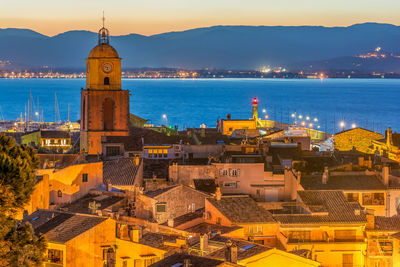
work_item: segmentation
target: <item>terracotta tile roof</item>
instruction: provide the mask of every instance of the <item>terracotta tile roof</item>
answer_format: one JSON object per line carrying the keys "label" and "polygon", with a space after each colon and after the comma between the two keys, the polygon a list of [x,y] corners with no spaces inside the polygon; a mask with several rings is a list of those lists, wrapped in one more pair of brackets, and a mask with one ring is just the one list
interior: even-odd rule
{"label": "terracotta tile roof", "polygon": [[41,133],[41,138],[70,138],[70,133],[66,131],[62,131],[48,130],[41,130],[40,135]]}
{"label": "terracotta tile roof", "polygon": [[[243,260],[259,254],[269,250],[272,248],[265,246],[261,245],[247,241],[238,239],[233,239],[225,237],[218,235],[216,235],[209,240],[216,242],[225,243],[229,240],[232,241],[233,244],[237,246],[237,251],[238,261]],[[219,259],[225,259],[226,247],[227,246],[222,246],[224,247],[211,253],[206,256]]]}
{"label": "terracotta tile roof", "polygon": [[184,223],[191,221],[195,219],[202,218],[205,211],[204,207],[200,209],[195,210],[197,211],[187,213],[178,217],[174,218],[174,227],[178,226]]}
{"label": "terracotta tile roof", "polygon": [[98,210],[103,210],[122,202],[125,198],[121,196],[107,195],[95,195],[89,194],[69,204],[62,206],[62,210],[70,212],[79,213],[85,213],[89,214],[90,212],[89,207],[89,203],[94,201],[97,203],[95,204],[100,204]]}
{"label": "terracotta tile roof", "polygon": [[241,227],[236,227],[238,226],[233,227],[229,227],[220,225],[203,222],[203,223],[198,224],[188,228],[184,229],[186,232],[193,233],[205,234],[208,233],[219,233],[223,234],[231,232],[238,229],[241,229]]}
{"label": "terracotta tile roof", "polygon": [[189,258],[190,262],[190,266],[203,267],[207,267],[218,266],[224,262],[224,261],[197,256],[180,253],[177,253],[167,257],[162,260],[150,265],[150,267],[164,267],[179,266],[183,266],[184,260]]}
{"label": "terracotta tile roof", "polygon": [[305,190],[385,190],[385,186],[382,182],[380,178],[375,175],[333,175],[335,176],[330,175],[328,180],[326,184],[322,184],[322,175],[305,175],[301,177],[301,184]]}
{"label": "terracotta tile roof", "polygon": [[211,194],[215,193],[217,185],[216,186],[215,179],[193,179],[194,185],[196,190],[203,191],[201,192],[211,193]]}
{"label": "terracotta tile roof", "polygon": [[248,196],[222,196],[221,200],[217,200],[214,198],[206,198],[209,202],[233,223],[270,223],[275,222],[272,216],[268,211],[257,205],[257,204],[253,199]]}
{"label": "terracotta tile roof", "polygon": [[[32,224],[34,228],[36,234],[44,234],[49,241],[54,242],[60,243],[64,243],[70,240],[91,229],[101,223],[108,219],[107,218],[95,216],[84,215],[80,215],[68,213],[55,212],[43,211],[43,212],[39,210],[30,215],[24,222],[30,222],[35,221],[34,217],[42,223]],[[40,220],[41,214],[42,212],[44,217]]]}
{"label": "terracotta tile roof", "polygon": [[177,239],[184,239],[180,236],[178,235],[174,235],[159,233],[143,231],[145,232],[143,234],[139,241],[139,243],[145,245],[156,248],[161,249],[165,251],[171,252],[175,251],[175,252],[179,250],[180,248],[178,247],[168,246],[163,243],[166,242],[175,243]]}
{"label": "terracotta tile roof", "polygon": [[179,186],[180,185],[174,185],[167,187],[146,192],[145,195],[149,197],[154,198],[158,196],[175,188]]}
{"label": "terracotta tile roof", "polygon": [[366,217],[363,211],[355,209],[355,206],[347,201],[342,191],[299,191],[298,195],[305,207],[308,211],[296,214],[280,214],[274,215],[274,218],[282,224],[316,224],[347,223],[366,223]]}
{"label": "terracotta tile roof", "polygon": [[373,230],[392,231],[400,231],[400,216],[387,217],[379,216],[375,216],[375,229]]}
{"label": "terracotta tile roof", "polygon": [[135,164],[135,160],[131,158],[120,158],[115,160],[110,160],[104,161],[103,166],[103,181],[105,184],[109,180],[112,185],[134,185],[136,176],[139,168],[139,166]]}

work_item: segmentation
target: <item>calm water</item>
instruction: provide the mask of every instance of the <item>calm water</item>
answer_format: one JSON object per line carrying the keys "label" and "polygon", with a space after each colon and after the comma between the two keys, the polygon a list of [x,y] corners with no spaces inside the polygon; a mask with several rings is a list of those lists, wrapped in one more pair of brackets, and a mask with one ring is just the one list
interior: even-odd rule
{"label": "calm water", "polygon": [[[298,115],[310,116],[311,120],[318,117],[318,123],[314,123],[315,128],[318,124],[321,130],[327,130],[331,132],[339,129],[339,121],[344,120],[349,128],[353,122],[359,126],[381,131],[390,125],[395,131],[400,131],[400,80],[394,79],[336,79],[314,80],[254,79],[181,80],[177,79],[170,80],[164,79],[152,80],[134,79],[125,79],[122,88],[131,90],[130,107],[132,113],[150,120],[156,125],[166,122],[161,115],[165,113],[169,124],[184,127],[198,127],[203,123],[209,126],[215,126],[217,118],[225,118],[227,113],[231,113],[233,118],[251,118],[251,101],[254,96],[259,98],[259,114],[268,114],[269,118],[285,122],[294,122],[290,115],[296,111]],[[0,119],[14,120],[24,112],[24,107],[28,100],[31,91],[36,103],[39,96],[40,107],[44,109],[44,121],[54,121],[54,93],[57,92],[58,102],[61,119],[66,120],[70,103],[70,117],[72,121],[80,118],[80,88],[85,86],[85,79],[0,79]],[[266,113],[261,112],[266,108]]]}

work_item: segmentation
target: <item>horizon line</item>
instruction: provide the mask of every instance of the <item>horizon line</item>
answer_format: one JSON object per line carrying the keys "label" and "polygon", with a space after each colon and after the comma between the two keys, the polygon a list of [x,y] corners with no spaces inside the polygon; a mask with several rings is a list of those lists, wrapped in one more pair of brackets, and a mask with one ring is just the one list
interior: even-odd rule
{"label": "horizon line", "polygon": [[[124,34],[116,35],[109,35],[116,37],[121,36],[138,35],[146,37],[150,37],[170,33],[179,33],[193,30],[210,28],[217,27],[311,27],[334,28],[346,28],[351,27],[356,25],[369,24],[374,24],[389,25],[397,27],[400,27],[400,26],[392,23],[375,22],[369,21],[365,21],[367,22],[362,22],[351,24],[344,26],[335,26],[313,25],[256,25],[234,24],[223,24],[197,27],[180,30],[175,30],[162,32],[148,35],[136,33],[133,32]],[[27,28],[8,27],[6,28],[0,28],[0,30],[8,30],[12,29],[21,30],[29,30],[44,36],[51,38],[65,33],[72,32],[88,32],[97,34],[97,31],[74,29],[76,30],[69,30],[52,35],[48,35],[41,32],[33,29]],[[99,27],[101,28],[101,24]],[[109,31],[112,32],[112,30]]]}

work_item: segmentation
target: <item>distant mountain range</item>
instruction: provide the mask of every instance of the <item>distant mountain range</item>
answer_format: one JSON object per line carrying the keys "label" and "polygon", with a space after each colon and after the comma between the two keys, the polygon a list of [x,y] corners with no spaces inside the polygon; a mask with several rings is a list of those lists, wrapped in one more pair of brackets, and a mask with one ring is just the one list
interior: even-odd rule
{"label": "distant mountain range", "polygon": [[[298,69],[305,68],[312,66],[311,69],[322,68],[348,69],[365,65],[365,69],[371,69],[383,67],[389,71],[400,71],[400,59],[394,58],[385,63],[388,58],[378,59],[366,59],[353,56],[370,51],[379,46],[395,54],[400,54],[400,27],[389,24],[365,23],[344,27],[294,26],[216,26],[205,28],[201,28],[178,32],[171,32],[149,36],[134,34],[111,37],[111,43],[118,51],[123,60],[123,68],[139,68],[143,67],[158,68],[166,67],[173,68],[198,69],[208,68],[227,69],[256,69],[267,65],[276,66],[280,65]],[[39,68],[46,66],[56,68],[85,69],[85,59],[90,51],[97,43],[97,33],[86,31],[70,31],[51,37],[46,36],[28,29],[0,29],[0,62],[11,62],[3,67]]]}

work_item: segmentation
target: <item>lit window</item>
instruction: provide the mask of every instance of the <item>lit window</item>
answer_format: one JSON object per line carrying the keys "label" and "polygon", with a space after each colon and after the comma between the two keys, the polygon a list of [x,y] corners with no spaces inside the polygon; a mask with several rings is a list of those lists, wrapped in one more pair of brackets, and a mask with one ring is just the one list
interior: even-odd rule
{"label": "lit window", "polygon": [[62,191],[60,190],[58,190],[57,195],[60,199],[62,196]]}

